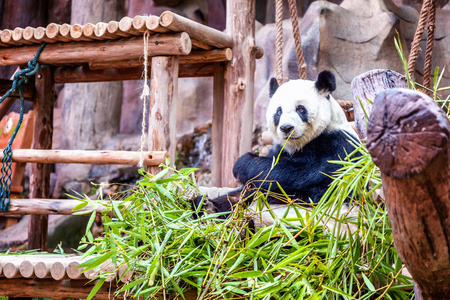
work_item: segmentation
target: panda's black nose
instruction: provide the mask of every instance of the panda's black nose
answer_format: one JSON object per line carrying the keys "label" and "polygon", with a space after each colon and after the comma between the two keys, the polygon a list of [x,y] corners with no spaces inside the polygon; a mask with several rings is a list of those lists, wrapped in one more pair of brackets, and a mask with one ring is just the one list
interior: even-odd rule
{"label": "panda's black nose", "polygon": [[282,125],[281,127],[280,125],[280,130],[284,133],[288,134],[288,132],[289,134],[292,130],[293,132],[294,126],[290,125]]}

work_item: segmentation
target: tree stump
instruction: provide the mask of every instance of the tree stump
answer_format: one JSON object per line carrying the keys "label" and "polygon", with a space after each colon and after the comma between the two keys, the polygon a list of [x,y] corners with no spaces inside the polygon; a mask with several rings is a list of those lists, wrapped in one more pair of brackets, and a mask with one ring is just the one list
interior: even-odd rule
{"label": "tree stump", "polygon": [[450,124],[449,120],[443,111],[430,97],[415,91],[404,89],[392,89],[381,93],[376,96],[368,124],[367,147],[375,163],[381,170],[384,190],[389,216],[392,226],[395,244],[400,256],[416,283],[416,299],[450,299],[450,189],[449,146]]}

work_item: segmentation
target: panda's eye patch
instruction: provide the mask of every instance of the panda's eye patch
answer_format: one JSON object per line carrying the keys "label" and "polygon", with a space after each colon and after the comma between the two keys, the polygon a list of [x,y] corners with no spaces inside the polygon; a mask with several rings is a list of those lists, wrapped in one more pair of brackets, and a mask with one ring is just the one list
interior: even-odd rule
{"label": "panda's eye patch", "polygon": [[278,107],[276,113],[278,116],[281,116],[282,112],[282,108],[280,107]]}
{"label": "panda's eye patch", "polygon": [[296,108],[296,112],[299,113],[303,114],[304,113],[306,112],[306,108],[302,105],[298,105]]}

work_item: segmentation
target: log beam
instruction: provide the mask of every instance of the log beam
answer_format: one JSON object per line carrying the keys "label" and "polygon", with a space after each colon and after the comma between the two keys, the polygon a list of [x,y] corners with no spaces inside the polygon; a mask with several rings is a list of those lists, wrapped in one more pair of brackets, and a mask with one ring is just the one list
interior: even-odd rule
{"label": "log beam", "polygon": [[233,175],[232,169],[238,157],[251,149],[253,122],[254,75],[255,67],[255,0],[227,0],[227,32],[230,32],[233,42],[233,57],[230,63],[225,63],[224,112],[224,122],[222,157],[222,185],[231,187],[236,186],[236,181]]}
{"label": "log beam", "polygon": [[225,101],[224,96],[224,86],[225,82],[224,73],[224,63],[214,63],[214,74],[213,97],[213,107],[211,135],[212,148],[211,167],[211,185],[217,187],[222,186],[222,150],[223,146],[222,141],[223,136],[224,104]]}
{"label": "log beam", "polygon": [[[209,63],[217,62],[230,61],[232,58],[232,52],[231,48],[227,48],[223,49],[219,49],[203,51],[193,51],[188,55],[184,56],[180,56],[179,61],[179,65],[186,64]],[[130,68],[139,67],[143,65],[143,59],[141,56],[140,58],[132,60],[116,61],[112,62],[98,61],[93,61],[89,62],[89,68],[92,70],[96,70],[114,68]]]}
{"label": "log beam", "polygon": [[[87,63],[91,61],[115,61],[137,59],[143,55],[143,37],[134,37],[126,39],[108,41],[107,43],[101,41],[83,42],[60,43],[48,44],[39,57],[39,63],[57,65]],[[190,38],[188,34],[183,32],[174,34],[154,35],[150,35],[148,50],[150,56],[167,55],[186,55],[190,53],[192,47]],[[0,49],[0,66],[13,65],[24,65],[34,58],[36,52],[40,45],[33,45],[21,47]]]}
{"label": "log beam", "polygon": [[[0,211],[0,215],[26,215],[30,214],[39,215],[72,215],[76,212],[72,210],[78,205],[82,203],[78,200],[62,199],[11,199],[8,212]],[[86,214],[90,214],[94,209],[98,214],[107,209],[103,206],[93,207],[90,205],[88,205],[76,211],[77,213],[81,213],[86,212]]]}
{"label": "log beam", "polygon": [[[36,89],[33,113],[34,118],[33,123],[33,141],[31,147],[33,149],[52,149],[53,121],[53,105],[55,100],[55,96],[53,78],[50,68],[45,68],[39,70],[36,74],[36,79],[35,83]],[[51,166],[47,164],[32,164],[30,171],[30,198],[48,198],[50,195],[50,172]],[[46,252],[47,242],[48,216],[44,215],[31,215],[28,228],[28,249],[39,249]]]}
{"label": "log beam", "polygon": [[[13,151],[12,159],[14,162],[35,163],[47,164],[56,163],[89,164],[107,164],[130,165],[137,165],[140,160],[141,152],[137,151],[129,151],[89,150],[44,150],[22,149],[17,149]],[[163,151],[152,151],[148,152],[143,152],[144,158],[143,165],[150,166],[157,166],[165,161],[168,156],[167,152]],[[3,158],[3,152],[0,154],[0,158]]]}
{"label": "log beam", "polygon": [[396,248],[416,284],[416,299],[450,299],[450,164],[449,153],[450,123],[445,113],[430,97],[415,91],[403,89],[392,89],[381,93],[376,96],[368,124],[367,147],[375,163],[381,170],[385,197]]}
{"label": "log beam", "polygon": [[152,60],[149,113],[150,122],[148,128],[148,149],[152,151],[167,151],[173,165],[175,162],[176,135],[176,113],[178,94],[178,80],[179,60],[177,55],[170,57],[153,57]]}
{"label": "log beam", "polygon": [[[160,19],[160,25],[173,31],[178,32],[186,32],[194,39],[205,43],[216,48],[224,48],[233,46],[233,41],[231,37],[227,34],[220,31],[196,22],[184,17],[178,15],[170,11],[166,11],[161,14]],[[230,18],[235,18],[235,16],[230,16]],[[244,16],[239,17],[244,19]]]}

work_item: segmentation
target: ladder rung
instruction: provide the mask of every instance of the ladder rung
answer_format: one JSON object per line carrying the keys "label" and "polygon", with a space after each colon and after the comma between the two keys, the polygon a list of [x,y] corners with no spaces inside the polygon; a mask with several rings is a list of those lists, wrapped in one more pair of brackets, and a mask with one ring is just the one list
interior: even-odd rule
{"label": "ladder rung", "polygon": [[[86,164],[107,164],[130,165],[135,165],[139,164],[141,152],[137,151],[120,151],[98,150],[48,150],[26,149],[15,149],[13,152],[12,158],[14,162],[37,163],[63,163]],[[144,154],[144,160],[143,165],[148,166],[157,166],[165,162],[165,160],[168,156],[167,151],[147,151],[142,153]],[[0,158],[3,158],[3,151],[1,149]]]}

